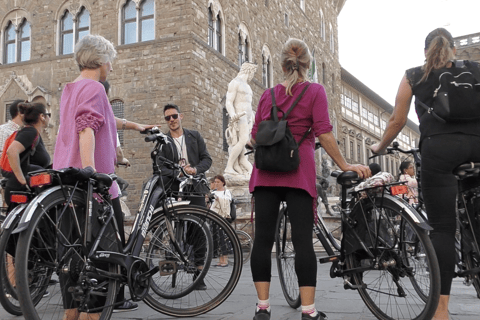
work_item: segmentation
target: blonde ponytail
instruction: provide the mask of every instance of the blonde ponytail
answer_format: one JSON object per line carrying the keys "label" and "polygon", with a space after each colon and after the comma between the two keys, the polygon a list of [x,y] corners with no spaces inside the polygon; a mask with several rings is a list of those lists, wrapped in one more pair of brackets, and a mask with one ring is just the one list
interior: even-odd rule
{"label": "blonde ponytail", "polygon": [[426,55],[426,60],[424,66],[422,67],[424,74],[419,83],[426,80],[433,69],[439,69],[444,67],[451,61],[455,58],[454,51],[453,52],[454,44],[453,38],[448,31],[442,28],[440,28],[433,31],[427,36],[425,44]]}
{"label": "blonde ponytail", "polygon": [[286,43],[282,51],[281,59],[281,63],[282,67],[287,84],[286,91],[286,95],[293,95],[291,90],[293,86],[298,82],[302,80],[306,80],[307,74],[310,64],[310,55],[309,50],[306,44],[302,40],[291,38]]}

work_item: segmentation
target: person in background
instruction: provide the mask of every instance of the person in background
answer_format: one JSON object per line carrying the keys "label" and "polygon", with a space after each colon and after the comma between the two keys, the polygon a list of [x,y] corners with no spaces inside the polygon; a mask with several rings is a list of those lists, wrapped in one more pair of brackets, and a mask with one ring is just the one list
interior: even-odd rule
{"label": "person in background", "polygon": [[[419,146],[422,158],[421,177],[422,194],[425,205],[429,223],[434,228],[429,234],[436,252],[441,274],[441,294],[439,303],[433,320],[449,320],[448,305],[452,282],[455,272],[455,246],[457,181],[452,172],[455,167],[466,162],[480,162],[480,148],[472,147],[480,144],[480,120],[474,120],[466,122],[452,122],[442,123],[436,119],[416,102],[415,106],[420,124],[420,141]],[[413,96],[427,105],[432,105],[434,100],[435,80],[432,70],[454,67],[454,60],[456,51],[454,39],[450,33],[444,28],[438,28],[429,33],[425,40],[424,51],[426,59],[424,65],[407,70],[400,84],[396,98],[394,110],[380,142],[372,146],[371,150],[377,154],[385,154],[387,148],[393,141],[406,123],[411,101]],[[479,63],[471,62],[478,67]]]}
{"label": "person in background", "polygon": [[[210,209],[226,219],[230,219],[230,204],[232,200],[232,195],[230,191],[225,188],[226,184],[224,177],[222,175],[218,175],[214,177],[214,200]],[[228,267],[228,249],[225,242],[225,237],[221,237],[219,243],[221,255],[220,255],[218,264],[215,266],[220,267]],[[221,229],[219,234],[223,236],[223,232]],[[216,232],[213,233],[216,234]]]}
{"label": "person in background", "polygon": [[[164,105],[164,116],[170,130],[166,134],[170,143],[161,147],[159,155],[181,165],[187,174],[192,175],[197,175],[205,173],[210,167],[212,163],[212,159],[207,150],[204,139],[198,131],[185,129],[182,125],[183,115],[180,111],[179,105],[171,104]],[[162,164],[161,165],[162,180],[165,185],[171,185],[171,191],[179,191],[180,182],[175,175],[179,173]],[[183,200],[189,200],[191,204],[206,207],[205,194],[199,196],[198,191],[202,188],[201,183],[192,186],[192,192],[196,193],[188,196]],[[195,290],[207,290],[207,287],[203,280],[196,285]],[[196,265],[199,270],[203,269],[204,261],[200,258],[195,258]],[[204,252],[201,248],[195,248],[198,256],[203,256]],[[194,228],[187,232],[197,232]]]}
{"label": "person in background", "polygon": [[10,165],[13,173],[9,175],[5,190],[5,198],[7,205],[10,205],[10,192],[17,191],[25,190],[27,182],[25,177],[28,172],[48,167],[50,165],[51,159],[46,149],[40,133],[43,129],[47,127],[50,120],[51,114],[46,111],[45,105],[38,103],[18,103],[18,109],[23,115],[23,120],[25,125],[17,134],[14,141],[10,145],[6,151]]}
{"label": "person in background", "polygon": [[25,102],[22,100],[15,100],[10,104],[9,108],[9,112],[11,116],[11,120],[4,124],[0,125],[0,156],[2,154],[5,142],[10,135],[16,131],[20,130],[24,125],[23,120],[23,115],[19,111],[18,104]]}
{"label": "person in background", "polygon": [[410,161],[403,161],[399,168],[400,173],[398,181],[405,181],[408,188],[408,193],[404,197],[408,200],[409,204],[413,204],[418,203],[418,183],[415,176],[415,171],[414,164]]}
{"label": "person in background", "polygon": [[[316,187],[316,173],[314,156],[315,136],[330,157],[343,171],[351,170],[357,172],[360,177],[365,178],[370,177],[370,169],[362,165],[349,165],[341,154],[330,123],[327,98],[324,87],[320,84],[312,83],[287,118],[290,130],[298,142],[309,128],[313,128],[299,147],[300,163],[298,169],[288,172],[271,172],[257,169],[254,165],[248,190],[255,196],[255,238],[251,258],[251,269],[258,300],[254,320],[269,320],[271,315],[269,296],[271,276],[271,252],[275,239],[276,223],[281,202],[286,200],[292,231],[292,239],[295,251],[295,268],[299,283],[302,309],[301,319],[323,320],[326,316],[315,308],[315,294],[317,274],[317,261],[313,247],[311,231],[314,223],[314,200],[317,196]],[[290,39],[284,45],[281,55],[281,64],[285,81],[274,87],[275,100],[280,111],[286,112],[307,85],[307,73],[311,59],[308,47],[302,40]],[[254,125],[251,133],[252,137],[251,144],[254,145],[259,123],[270,118],[272,103],[270,88],[262,94],[258,106]]]}

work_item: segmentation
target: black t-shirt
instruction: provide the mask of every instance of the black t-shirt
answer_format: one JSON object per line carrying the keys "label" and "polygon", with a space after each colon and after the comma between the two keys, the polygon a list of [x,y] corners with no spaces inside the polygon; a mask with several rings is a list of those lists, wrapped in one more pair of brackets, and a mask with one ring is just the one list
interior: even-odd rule
{"label": "black t-shirt", "polygon": [[[20,161],[25,156],[25,159],[21,163],[21,168],[24,175],[33,169],[46,168],[50,164],[51,160],[50,156],[47,151],[44,144],[42,139],[35,128],[29,126],[19,130],[14,140],[21,143],[25,147],[25,151],[19,155]],[[13,179],[9,179],[8,185],[18,185],[19,183],[15,176],[12,173]],[[30,156],[30,161],[25,155],[30,153],[36,142],[37,136],[39,140],[36,146],[34,154]],[[30,163],[30,166],[27,164]]]}

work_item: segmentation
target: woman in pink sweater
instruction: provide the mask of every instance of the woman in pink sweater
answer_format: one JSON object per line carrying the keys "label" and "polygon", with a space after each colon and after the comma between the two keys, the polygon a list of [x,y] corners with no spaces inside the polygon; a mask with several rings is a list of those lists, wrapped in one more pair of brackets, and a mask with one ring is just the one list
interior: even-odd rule
{"label": "woman in pink sweater", "polygon": [[[117,129],[127,129],[141,131],[151,127],[142,125],[122,119],[115,118],[104,88],[100,81],[105,81],[108,75],[112,70],[112,63],[116,55],[116,51],[111,42],[98,35],[87,35],[78,42],[75,49],[75,58],[81,73],[73,82],[67,83],[63,91],[60,104],[60,126],[55,147],[53,169],[59,169],[69,167],[85,168],[90,167],[100,173],[114,173],[116,158],[116,150],[117,144],[116,133]],[[123,214],[118,197],[118,187],[115,182],[110,189],[111,196],[117,222],[122,239],[124,243],[123,220]],[[80,315],[75,303],[71,298],[71,294],[62,291],[66,320],[79,319]],[[137,304],[128,301],[116,306],[113,312],[134,310],[138,308]],[[124,301],[123,288],[117,297],[117,301]],[[68,287],[68,285],[62,285],[62,279],[60,279],[62,287]],[[94,315],[90,315],[89,319],[95,317]]]}
{"label": "woman in pink sweater", "polygon": [[[302,307],[302,320],[324,320],[323,314],[317,311],[314,304],[317,267],[315,254],[313,249],[312,234],[314,218],[313,211],[313,204],[316,197],[316,175],[314,155],[315,136],[321,142],[322,146],[336,164],[344,171],[350,170],[355,171],[362,177],[366,178],[371,175],[369,167],[358,165],[350,165],[345,161],[338,148],[329,119],[327,98],[323,86],[319,84],[311,84],[287,118],[290,130],[298,142],[307,131],[313,128],[299,148],[300,162],[298,169],[288,172],[272,172],[258,169],[254,167],[250,182],[250,190],[255,198],[255,239],[251,259],[251,268],[258,299],[254,320],[269,320],[271,315],[269,297],[269,291],[271,276],[271,251],[274,243],[276,222],[281,201],[286,201],[289,208],[288,212],[292,229],[292,239],[295,250],[295,268],[299,283]],[[283,48],[281,60],[285,81],[274,88],[275,99],[278,108],[286,112],[307,85],[307,71],[310,65],[310,56],[308,48],[302,40],[290,39]],[[259,123],[270,118],[272,103],[270,89],[264,92],[260,99],[252,132],[252,142],[254,145]]]}

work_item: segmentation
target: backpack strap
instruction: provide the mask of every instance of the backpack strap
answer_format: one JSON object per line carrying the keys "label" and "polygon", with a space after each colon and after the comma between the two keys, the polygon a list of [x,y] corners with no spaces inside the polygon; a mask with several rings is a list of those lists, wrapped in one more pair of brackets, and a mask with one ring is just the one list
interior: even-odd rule
{"label": "backpack strap", "polygon": [[31,151],[26,154],[22,157],[20,161],[20,165],[26,158],[27,162],[27,170],[30,164],[30,157],[33,156],[39,143],[40,137],[40,136],[38,133],[32,145],[31,150]]}
{"label": "backpack strap", "polygon": [[[276,104],[274,89],[273,87],[270,91],[271,91],[272,108],[271,111],[271,119],[277,122],[279,121],[278,116],[278,108]],[[282,112],[283,114],[283,111]]]}
{"label": "backpack strap", "polygon": [[292,105],[284,115],[282,118],[282,120],[285,120],[293,109],[297,104],[300,100],[310,85],[310,83],[308,83],[302,91],[300,95],[297,98]]}

